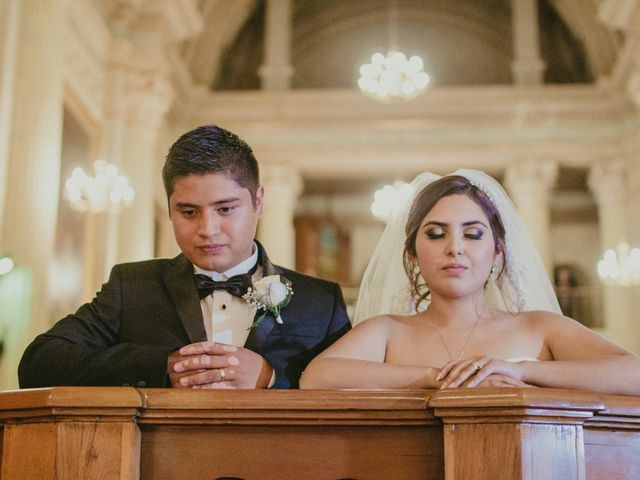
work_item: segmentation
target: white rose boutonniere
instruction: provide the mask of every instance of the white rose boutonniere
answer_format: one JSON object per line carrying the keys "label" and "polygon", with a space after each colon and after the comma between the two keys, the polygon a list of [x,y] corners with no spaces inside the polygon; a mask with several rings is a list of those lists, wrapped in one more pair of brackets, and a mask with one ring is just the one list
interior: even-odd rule
{"label": "white rose boutonniere", "polygon": [[262,278],[254,283],[243,297],[248,303],[256,306],[258,313],[249,329],[256,327],[264,318],[268,312],[273,314],[277,323],[282,325],[281,309],[285,307],[289,302],[293,294],[291,283],[288,279],[279,275],[271,275]]}

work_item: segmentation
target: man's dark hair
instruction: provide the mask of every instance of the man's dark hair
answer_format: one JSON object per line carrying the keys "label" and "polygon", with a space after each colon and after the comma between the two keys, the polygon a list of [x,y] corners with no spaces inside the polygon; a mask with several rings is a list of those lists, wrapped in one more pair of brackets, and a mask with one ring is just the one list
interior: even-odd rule
{"label": "man's dark hair", "polygon": [[201,126],[182,135],[169,149],[162,172],[164,187],[168,200],[172,193],[175,181],[179,178],[193,174],[198,175],[204,175],[214,173],[223,173],[229,176],[240,186],[249,190],[254,206],[256,201],[256,193],[259,186],[259,166],[249,145],[234,133],[214,125]]}

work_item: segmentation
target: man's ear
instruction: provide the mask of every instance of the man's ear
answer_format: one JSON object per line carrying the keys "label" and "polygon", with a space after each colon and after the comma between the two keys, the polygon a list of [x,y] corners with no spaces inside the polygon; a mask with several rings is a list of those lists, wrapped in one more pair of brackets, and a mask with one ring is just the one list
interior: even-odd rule
{"label": "man's ear", "polygon": [[264,191],[264,187],[261,185],[257,187],[255,198],[255,210],[259,218],[260,216],[261,218],[263,211]]}

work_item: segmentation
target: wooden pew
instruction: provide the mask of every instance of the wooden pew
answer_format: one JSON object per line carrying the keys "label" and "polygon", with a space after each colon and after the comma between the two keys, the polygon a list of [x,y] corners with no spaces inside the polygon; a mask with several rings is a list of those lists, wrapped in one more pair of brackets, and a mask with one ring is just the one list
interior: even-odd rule
{"label": "wooden pew", "polygon": [[0,393],[0,420],[3,429],[1,479],[117,480],[312,479],[445,479],[450,480],[549,479],[628,480],[640,478],[640,398],[595,395],[583,392],[539,388],[507,389],[453,389],[442,391],[211,391],[158,389],[59,387]]}

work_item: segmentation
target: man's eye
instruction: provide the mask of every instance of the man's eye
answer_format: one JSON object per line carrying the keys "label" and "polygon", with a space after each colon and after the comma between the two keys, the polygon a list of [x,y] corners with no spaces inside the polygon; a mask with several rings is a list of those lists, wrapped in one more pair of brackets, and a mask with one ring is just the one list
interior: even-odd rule
{"label": "man's eye", "polygon": [[196,212],[195,210],[181,210],[181,212],[180,212],[183,217],[190,217],[195,216]]}
{"label": "man's eye", "polygon": [[218,210],[218,212],[222,215],[227,215],[233,212],[236,208],[236,206],[228,206],[226,207],[220,207]]}

